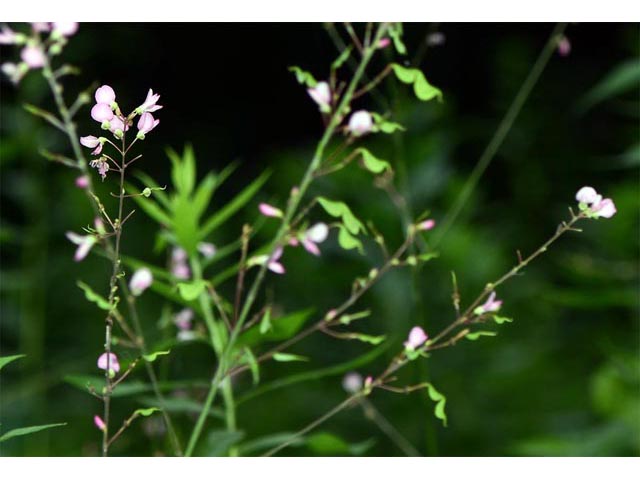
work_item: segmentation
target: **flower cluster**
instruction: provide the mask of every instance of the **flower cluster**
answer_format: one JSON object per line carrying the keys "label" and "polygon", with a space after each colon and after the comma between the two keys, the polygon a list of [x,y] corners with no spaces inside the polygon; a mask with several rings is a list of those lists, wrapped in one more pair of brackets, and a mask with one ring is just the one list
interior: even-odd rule
{"label": "flower cluster", "polygon": [[[69,37],[75,34],[78,29],[78,22],[36,22],[31,24],[31,31],[29,35],[15,31],[4,24],[0,30],[0,44],[22,46],[19,63],[7,62],[2,64],[1,69],[13,84],[18,84],[29,70],[43,68],[47,61],[47,56],[60,54]],[[43,39],[44,34],[48,34],[48,37]]]}
{"label": "flower cluster", "polygon": [[593,188],[589,186],[584,186],[576,193],[576,199],[579,203],[579,209],[591,218],[597,218],[601,217],[606,218],[611,218],[617,211],[613,200],[609,198],[604,198]]}
{"label": "flower cluster", "polygon": [[497,312],[501,308],[502,304],[502,300],[496,300],[496,295],[495,291],[492,291],[487,300],[484,304],[475,308],[474,313],[476,315],[481,315],[485,313]]}

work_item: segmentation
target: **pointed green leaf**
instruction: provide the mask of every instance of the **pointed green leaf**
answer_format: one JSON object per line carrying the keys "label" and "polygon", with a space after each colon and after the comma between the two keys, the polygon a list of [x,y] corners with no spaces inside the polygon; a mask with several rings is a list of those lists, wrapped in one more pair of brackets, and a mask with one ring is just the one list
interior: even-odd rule
{"label": "pointed green leaf", "polygon": [[476,332],[472,332],[466,335],[465,339],[466,338],[470,340],[474,341],[481,337],[482,336],[496,336],[497,334],[496,332],[488,331],[478,331]]}
{"label": "pointed green leaf", "polygon": [[259,369],[259,365],[257,360],[252,351],[248,347],[244,347],[244,356],[245,360],[251,371],[254,385],[258,384],[260,380]]}
{"label": "pointed green leaf", "polygon": [[438,391],[432,384],[427,384],[428,395],[436,404],[434,411],[435,417],[442,420],[444,426],[447,427],[447,417],[445,412],[446,398],[443,394]]}
{"label": "pointed green leaf", "polygon": [[389,25],[388,33],[394,43],[394,47],[399,54],[404,55],[407,53],[406,47],[402,40],[403,31],[403,27],[401,23],[393,23]]}
{"label": "pointed green leaf", "polygon": [[493,320],[498,324],[509,323],[513,322],[513,319],[512,318],[504,317],[496,315],[493,315]]}
{"label": "pointed green leaf", "polygon": [[391,165],[387,161],[379,159],[373,155],[370,151],[365,148],[359,148],[358,151],[362,156],[363,162],[366,168],[373,173],[378,174],[383,172],[386,170],[391,171]]}
{"label": "pointed green leaf", "polygon": [[260,333],[264,335],[266,333],[270,330],[272,329],[271,318],[271,309],[269,306],[265,311],[265,312],[261,320],[259,329]]}
{"label": "pointed green leaf", "polygon": [[210,172],[199,184],[192,198],[193,215],[199,219],[206,210],[210,202],[217,183],[215,176]]}
{"label": "pointed green leaf", "polygon": [[304,70],[297,66],[292,66],[288,69],[295,74],[297,82],[304,85],[310,88],[316,87],[317,82],[313,76],[310,72]]}
{"label": "pointed green leaf", "polygon": [[317,200],[326,212],[330,215],[337,218],[341,218],[345,226],[349,231],[351,233],[355,235],[362,231],[362,232],[366,232],[364,225],[355,217],[348,206],[343,202],[330,200],[324,197],[318,197]]}
{"label": "pointed green leaf", "polygon": [[112,305],[102,296],[94,292],[88,285],[81,281],[77,282],[78,287],[84,291],[86,299],[91,302],[96,304],[99,308],[108,311],[112,310]]}
{"label": "pointed green leaf", "polygon": [[374,345],[378,345],[386,339],[386,335],[375,336],[359,333],[350,333],[349,335],[354,339],[367,343]]}
{"label": "pointed green leaf", "polygon": [[203,280],[195,280],[190,282],[182,282],[178,283],[178,289],[181,296],[185,301],[192,301],[198,298],[206,288],[207,282]]}
{"label": "pointed green leaf", "polygon": [[352,50],[352,45],[349,45],[348,47],[344,49],[341,53],[331,65],[331,70],[335,71],[339,69],[348,59]]}
{"label": "pointed green leaf", "polygon": [[278,362],[285,362],[304,361],[308,361],[308,358],[303,356],[288,353],[278,352],[273,355],[273,359]]}
{"label": "pointed green leaf", "polygon": [[26,357],[26,354],[17,354],[19,355],[5,356],[0,357],[0,371],[5,366],[10,363],[16,360],[21,358]]}
{"label": "pointed green leaf", "polygon": [[0,442],[3,442],[12,438],[20,436],[32,434],[44,430],[61,426],[68,425],[65,423],[58,423],[54,424],[51,424],[35,426],[25,427],[14,429],[7,432],[0,436]]}
{"label": "pointed green leaf", "polygon": [[441,90],[440,90],[429,83],[421,72],[419,72],[414,83],[414,92],[417,98],[423,101],[428,101],[436,97],[440,102],[443,96]]}
{"label": "pointed green leaf", "polygon": [[430,252],[428,253],[419,254],[417,257],[420,261],[425,262],[429,261],[440,256],[438,252]]}
{"label": "pointed green leaf", "polygon": [[138,409],[134,411],[134,415],[142,416],[147,417],[153,414],[153,413],[163,411],[159,408],[155,407],[150,407],[152,408]]}
{"label": "pointed green leaf", "polygon": [[159,351],[151,353],[152,354],[143,355],[143,358],[148,362],[153,362],[160,356],[168,355],[170,353],[170,349],[165,351]]}
{"label": "pointed green leaf", "polygon": [[348,230],[343,225],[339,225],[339,230],[338,241],[341,247],[346,250],[356,249],[362,254],[364,254],[364,251],[362,243],[360,240],[350,234]]}
{"label": "pointed green leaf", "polygon": [[391,68],[398,79],[402,82],[408,84],[414,84],[418,70],[413,68],[408,68],[398,64],[393,63],[395,64],[391,64]]}

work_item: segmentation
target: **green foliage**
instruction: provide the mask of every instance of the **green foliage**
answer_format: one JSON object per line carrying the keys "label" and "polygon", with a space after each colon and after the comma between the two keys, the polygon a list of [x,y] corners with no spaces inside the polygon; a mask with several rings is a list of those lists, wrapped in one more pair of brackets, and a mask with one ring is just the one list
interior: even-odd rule
{"label": "green foliage", "polygon": [[388,29],[389,35],[393,42],[395,50],[402,55],[406,55],[407,51],[406,47],[402,40],[403,31],[403,27],[401,23],[390,23]]}
{"label": "green foliage", "polygon": [[230,448],[243,439],[245,435],[243,431],[212,430],[207,435],[202,447],[198,451],[200,456],[211,456],[213,457],[226,455]]}
{"label": "green foliage", "polygon": [[344,455],[361,456],[375,444],[375,440],[371,439],[355,444],[350,444],[335,434],[324,431],[311,434],[306,440],[306,444],[310,451],[317,455],[324,456],[337,456]]}
{"label": "green foliage", "polygon": [[579,106],[583,111],[591,108],[597,104],[612,97],[617,96],[629,91],[637,91],[640,80],[640,63],[636,57],[620,64],[615,68],[606,74],[604,78],[593,87],[579,102]]}
{"label": "green foliage", "polygon": [[78,287],[84,291],[86,299],[91,302],[96,304],[100,309],[108,311],[112,310],[112,306],[107,299],[93,291],[93,289],[82,281],[77,282]]}
{"label": "green foliage", "polygon": [[364,254],[363,246],[361,241],[352,235],[349,231],[346,226],[342,225],[338,225],[339,230],[338,241],[341,247],[346,250],[356,249],[362,254]]}
{"label": "green foliage", "polygon": [[352,45],[348,45],[340,54],[334,61],[331,65],[331,70],[335,71],[339,69],[348,59],[350,55],[353,48],[353,46]]}
{"label": "green foliage", "polygon": [[6,366],[8,364],[16,360],[27,356],[24,354],[17,354],[19,355],[5,356],[0,357],[0,370]]}
{"label": "green foliage", "polygon": [[436,418],[440,419],[445,427],[447,426],[447,418],[445,410],[446,401],[446,397],[435,388],[432,384],[428,383],[426,386],[428,394],[432,401],[437,402],[434,410],[434,414]]}
{"label": "green foliage", "polygon": [[350,338],[374,345],[378,345],[386,339],[386,335],[374,336],[355,332],[351,332],[346,335]]}
{"label": "green foliage", "polygon": [[375,174],[379,174],[385,171],[392,171],[391,165],[387,161],[380,159],[373,155],[370,151],[362,147],[357,150],[362,156],[363,163],[367,170]]}
{"label": "green foliage", "polygon": [[341,218],[344,225],[348,231],[354,235],[356,235],[361,232],[366,232],[364,225],[355,217],[348,206],[343,202],[330,200],[324,197],[318,197],[318,202],[328,214],[336,218]]}
{"label": "green foliage", "polygon": [[281,352],[276,352],[278,353],[273,354],[273,360],[280,362],[287,362],[304,361],[308,361],[308,358],[300,355],[293,354]]}
{"label": "green foliage", "polygon": [[205,280],[199,279],[201,280],[195,280],[188,282],[182,282],[178,283],[177,287],[180,294],[183,299],[188,302],[196,300],[202,293],[206,289],[207,283]]}
{"label": "green foliage", "polygon": [[150,354],[144,355],[143,356],[144,360],[148,362],[153,362],[160,356],[168,355],[170,352],[170,350],[167,350],[163,351],[157,351]]}
{"label": "green foliage", "polygon": [[513,319],[510,318],[497,315],[493,315],[492,317],[496,324],[511,323],[513,322]]}
{"label": "green foliage", "polygon": [[413,68],[408,68],[395,63],[390,65],[396,76],[402,83],[413,84],[414,92],[417,98],[422,101],[428,101],[436,98],[441,102],[443,96],[441,91],[429,83],[426,79],[424,75],[420,70]]}
{"label": "green foliage", "polygon": [[147,408],[139,409],[135,410],[133,415],[138,416],[142,416],[147,417],[157,412],[163,411],[159,408],[155,407],[149,407],[151,408]]}
{"label": "green foliage", "polygon": [[244,359],[246,363],[249,367],[252,375],[254,385],[258,384],[260,380],[260,369],[258,361],[253,353],[250,348],[244,347],[243,352],[244,350]]}
{"label": "green foliage", "polygon": [[485,336],[496,336],[497,334],[496,332],[488,331],[475,331],[477,332],[472,332],[467,334],[465,337],[466,338],[473,341],[478,340],[480,337]]}
{"label": "green foliage", "polygon": [[297,66],[291,66],[288,70],[294,73],[298,82],[299,83],[309,88],[312,88],[316,86],[317,82],[313,76],[310,72],[304,70]]}
{"label": "green foliage", "polygon": [[17,428],[9,431],[0,436],[0,443],[13,438],[21,436],[28,435],[42,431],[48,429],[68,425],[65,423],[58,423],[54,424],[51,424],[35,426]]}

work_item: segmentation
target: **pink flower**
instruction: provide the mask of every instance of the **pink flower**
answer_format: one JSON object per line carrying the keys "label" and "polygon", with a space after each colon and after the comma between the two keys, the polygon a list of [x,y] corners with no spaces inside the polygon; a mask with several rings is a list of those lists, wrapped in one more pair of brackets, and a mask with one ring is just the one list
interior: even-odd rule
{"label": "pink flower", "polygon": [[284,274],[286,271],[283,265],[280,263],[278,261],[282,255],[283,251],[282,247],[278,247],[275,251],[269,260],[267,265],[268,269],[275,273],[280,274]]}
{"label": "pink flower", "polygon": [[428,219],[421,222],[417,225],[417,229],[421,231],[427,231],[435,227],[436,223],[434,219]]}
{"label": "pink flower", "polygon": [[31,24],[33,31],[42,33],[43,32],[49,32],[51,29],[49,22],[32,22]]}
{"label": "pink flower", "polygon": [[343,378],[342,382],[342,386],[345,391],[349,393],[355,393],[361,390],[363,385],[363,377],[359,374],[355,372],[351,372],[346,374]]}
{"label": "pink flower", "polygon": [[13,44],[17,42],[18,36],[9,26],[3,25],[0,31],[0,44],[4,44],[6,45]]}
{"label": "pink flower", "polygon": [[134,296],[138,296],[142,294],[146,289],[150,287],[153,282],[153,276],[151,272],[148,268],[144,267],[135,271],[130,281],[129,287],[131,292]]}
{"label": "pink flower", "polygon": [[111,371],[118,373],[120,370],[120,365],[117,356],[112,352],[108,354],[108,356],[106,352],[102,354],[98,359],[97,364],[98,368],[105,370],[109,369]]}
{"label": "pink flower", "polygon": [[53,31],[58,33],[66,37],[72,36],[77,32],[78,28],[78,22],[53,22]]}
{"label": "pink flower", "polygon": [[97,104],[106,104],[110,107],[113,102],[115,101],[116,95],[112,87],[108,85],[103,85],[96,90],[95,95],[95,99]]}
{"label": "pink flower", "polygon": [[92,148],[96,149],[92,152],[92,155],[99,155],[103,148],[103,142],[102,138],[100,138],[93,136],[86,136],[84,137],[80,137],[80,142],[84,147]]}
{"label": "pink flower", "polygon": [[104,432],[106,429],[106,425],[100,416],[96,415],[94,417],[94,423],[96,427],[100,430]]}
{"label": "pink flower", "polygon": [[154,94],[152,89],[149,89],[147,96],[143,104],[136,108],[135,112],[138,114],[142,114],[146,112],[152,113],[164,107],[156,104],[160,97],[160,94]]}
{"label": "pink flower", "polygon": [[175,262],[184,262],[188,259],[187,253],[184,249],[179,247],[175,247],[172,251],[172,261]]}
{"label": "pink flower", "polygon": [[593,211],[596,217],[610,218],[616,214],[617,210],[613,201],[613,200],[609,198],[605,198],[600,202],[596,205],[592,206],[591,210]]}
{"label": "pink flower", "polygon": [[568,56],[571,52],[571,44],[569,40],[566,36],[562,35],[558,40],[557,48],[558,50],[558,54],[563,57],[564,57]]}
{"label": "pink flower", "polygon": [[155,120],[151,113],[144,112],[141,116],[138,122],[137,127],[139,131],[137,135],[139,139],[143,139],[148,132],[152,130],[159,124],[159,120]]}
{"label": "pink flower", "polygon": [[114,116],[112,120],[110,122],[109,130],[117,137],[122,134],[120,133],[129,130],[129,126],[124,124],[123,120],[118,117]]}
{"label": "pink flower", "polygon": [[355,136],[360,136],[364,135],[368,133],[372,130],[373,126],[373,121],[372,117],[370,113],[364,110],[360,110],[352,114],[349,121],[348,126],[348,130]]}
{"label": "pink flower", "polygon": [[183,263],[179,263],[172,266],[171,272],[174,277],[178,279],[183,279],[181,280],[189,279],[191,274],[189,266]]}
{"label": "pink flower", "polygon": [[589,186],[584,186],[577,192],[576,196],[576,200],[581,203],[584,203],[589,205],[596,204],[600,202],[602,198],[602,196],[598,194],[595,189]]}
{"label": "pink flower", "polygon": [[319,256],[321,253],[317,245],[317,244],[325,241],[328,235],[329,229],[327,225],[323,223],[318,223],[314,225],[314,226],[307,230],[301,240],[302,245],[306,250],[314,255]]}
{"label": "pink flower", "polygon": [[43,51],[40,47],[36,46],[25,46],[21,52],[21,58],[24,63],[30,68],[39,68],[44,66],[46,60],[45,55]]}
{"label": "pink flower", "polygon": [[114,118],[114,114],[109,104],[105,103],[98,103],[92,107],[91,113],[91,117],[96,121],[100,123],[106,122],[110,122]]}
{"label": "pink flower", "polygon": [[186,330],[190,330],[194,314],[193,310],[189,309],[190,308],[185,308],[179,312],[173,317],[173,321],[177,328],[182,331]]}
{"label": "pink flower", "polygon": [[424,344],[427,340],[428,336],[421,327],[416,326],[411,329],[408,338],[404,345],[407,350],[414,350]]}
{"label": "pink flower", "polygon": [[383,49],[390,45],[391,42],[389,38],[387,37],[383,37],[385,38],[380,39],[376,48]]}
{"label": "pink flower", "polygon": [[89,178],[85,175],[81,175],[83,176],[80,176],[75,179],[75,186],[81,189],[85,189],[88,188],[89,184]]}
{"label": "pink flower", "polygon": [[216,252],[216,248],[214,244],[207,242],[200,242],[197,246],[198,251],[206,258],[208,259],[213,257],[214,256]]}
{"label": "pink flower", "polygon": [[308,89],[307,91],[310,96],[319,106],[321,111],[325,113],[331,112],[330,111],[331,95],[331,91],[328,83],[323,81],[318,83],[315,87]]}
{"label": "pink flower", "polygon": [[110,170],[108,161],[103,157],[96,159],[92,160],[89,164],[92,168],[96,168],[103,181],[106,177],[108,171]]}
{"label": "pink flower", "polygon": [[486,302],[481,306],[477,307],[473,312],[477,315],[481,315],[485,313],[494,312],[498,311],[501,307],[502,303],[502,300],[495,300],[496,296],[495,291],[492,291]]}
{"label": "pink flower", "polygon": [[268,217],[273,217],[282,218],[283,216],[283,212],[279,209],[268,204],[264,203],[260,203],[259,205],[259,209],[262,214]]}
{"label": "pink flower", "polygon": [[97,238],[93,235],[88,235],[82,236],[70,231],[66,232],[66,236],[70,241],[78,246],[75,253],[74,258],[76,262],[82,261],[87,255],[91,249],[97,242]]}

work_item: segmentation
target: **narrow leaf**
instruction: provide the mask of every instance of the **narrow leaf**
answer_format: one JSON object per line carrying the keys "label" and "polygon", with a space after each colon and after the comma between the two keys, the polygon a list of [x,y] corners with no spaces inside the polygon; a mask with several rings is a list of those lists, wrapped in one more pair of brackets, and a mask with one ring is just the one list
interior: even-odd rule
{"label": "narrow leaf", "polygon": [[21,358],[26,357],[26,354],[17,354],[19,355],[6,356],[0,357],[0,370],[5,366],[10,363],[16,360]]}
{"label": "narrow leaf", "polygon": [[168,355],[170,353],[170,349],[165,351],[159,351],[151,353],[152,354],[143,355],[143,358],[148,362],[153,362],[160,356]]}
{"label": "narrow leaf", "polygon": [[137,415],[147,417],[151,415],[156,412],[160,412],[161,410],[162,409],[156,407],[152,407],[150,408],[142,409],[138,409],[134,411],[134,415]]}
{"label": "narrow leaf", "polygon": [[273,359],[276,361],[281,362],[308,361],[308,358],[303,356],[287,353],[278,352],[273,355]]}
{"label": "narrow leaf", "polygon": [[68,425],[65,423],[58,423],[54,424],[51,424],[35,426],[25,427],[14,429],[7,432],[0,436],[0,442],[3,442],[12,438],[31,434],[36,433],[40,431],[48,429]]}
{"label": "narrow leaf", "polygon": [[465,338],[474,341],[481,337],[482,336],[496,336],[497,334],[496,332],[488,331],[476,331],[478,332],[474,332],[467,334]]}
{"label": "narrow leaf", "polygon": [[112,306],[104,297],[94,292],[88,285],[81,281],[77,282],[78,287],[84,291],[86,299],[91,302],[96,304],[99,308],[107,311],[111,310]]}

